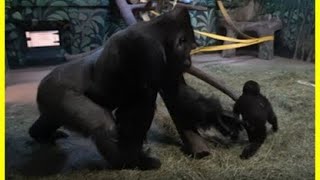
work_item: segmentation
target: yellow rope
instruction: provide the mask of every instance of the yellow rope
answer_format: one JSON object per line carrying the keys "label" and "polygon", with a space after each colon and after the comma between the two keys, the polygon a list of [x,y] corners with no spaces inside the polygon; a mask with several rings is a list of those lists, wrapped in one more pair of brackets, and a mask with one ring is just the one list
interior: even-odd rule
{"label": "yellow rope", "polygon": [[[221,45],[211,46],[207,46],[199,47],[191,51],[191,55],[202,52],[207,52],[224,50],[231,49],[239,48],[256,44],[261,43],[267,41],[272,41],[274,40],[274,36],[273,35],[261,37],[259,38],[255,38],[248,36],[250,39],[238,39],[220,35],[215,34],[211,33],[194,30],[194,33],[204,36],[214,39],[225,41],[234,42],[236,43],[230,44]],[[161,14],[155,11],[149,11],[153,14],[157,16],[158,16],[160,15]],[[218,3],[220,2],[223,8],[224,10],[224,8],[222,4],[219,0]],[[242,35],[244,35],[243,32]],[[221,9],[220,5],[219,6]]]}
{"label": "yellow rope", "polygon": [[191,53],[192,55],[200,52],[206,52],[217,51],[231,49],[239,48],[248,46],[260,43],[267,41],[273,40],[275,38],[272,36],[266,36],[268,37],[259,38],[254,41],[245,43],[239,43],[227,44],[223,45],[209,46],[199,47],[191,51]]}
{"label": "yellow rope", "polygon": [[259,38],[245,39],[238,39],[224,36],[211,33],[198,31],[199,30],[194,30],[195,33],[208,37],[210,37],[210,38],[219,40],[232,42],[245,43],[249,43],[258,41],[259,39],[272,40],[273,40],[273,36],[267,36]]}

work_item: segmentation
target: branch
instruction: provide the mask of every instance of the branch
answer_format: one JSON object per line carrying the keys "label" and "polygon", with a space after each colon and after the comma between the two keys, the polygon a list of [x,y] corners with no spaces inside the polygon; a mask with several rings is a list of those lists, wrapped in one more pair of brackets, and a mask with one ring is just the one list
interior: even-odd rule
{"label": "branch", "polygon": [[200,79],[216,88],[224,93],[229,96],[229,97],[235,101],[239,98],[238,97],[230,88],[226,87],[225,83],[219,80],[214,78],[215,77],[210,76],[201,70],[193,66],[191,66],[188,70],[187,72],[192,75]]}
{"label": "branch", "polygon": [[179,3],[179,1],[176,5],[176,7],[184,7],[190,10],[193,10],[204,11],[208,10],[208,8],[203,6],[195,5],[191,5],[183,3]]}
{"label": "branch", "polygon": [[137,21],[133,13],[133,11],[146,11],[155,9],[155,6],[151,1],[145,4],[130,4],[125,0],[116,0],[116,3],[120,11],[121,16],[122,16],[125,21],[127,25],[131,25],[136,23]]}

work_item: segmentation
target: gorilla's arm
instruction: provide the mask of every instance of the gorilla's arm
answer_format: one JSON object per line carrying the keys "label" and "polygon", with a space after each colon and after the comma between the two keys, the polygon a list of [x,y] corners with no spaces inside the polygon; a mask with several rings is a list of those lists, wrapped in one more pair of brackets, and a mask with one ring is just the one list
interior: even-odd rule
{"label": "gorilla's arm", "polygon": [[177,79],[173,81],[160,91],[160,94],[176,127],[179,134],[184,145],[184,148],[185,152],[197,158],[200,158],[206,156],[210,154],[210,152],[205,140],[203,139],[195,129],[196,128],[187,128],[185,125],[184,119],[180,119],[177,113],[178,113],[177,108],[178,108],[176,102],[178,101],[177,97],[180,97],[176,94],[178,93],[179,86],[185,86],[186,84],[184,77],[182,75],[177,78]]}
{"label": "gorilla's arm", "polygon": [[237,116],[241,115],[240,114],[240,108],[241,96],[235,103],[233,107],[233,113]]}
{"label": "gorilla's arm", "polygon": [[267,108],[268,112],[268,115],[267,120],[272,126],[272,128],[274,132],[278,131],[278,122],[277,117],[270,102],[267,98],[263,96],[264,99],[266,103],[268,110]]}

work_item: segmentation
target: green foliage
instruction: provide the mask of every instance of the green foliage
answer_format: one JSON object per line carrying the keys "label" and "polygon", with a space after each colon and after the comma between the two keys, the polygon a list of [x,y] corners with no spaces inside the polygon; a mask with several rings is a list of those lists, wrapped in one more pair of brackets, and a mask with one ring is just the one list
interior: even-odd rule
{"label": "green foliage", "polygon": [[16,11],[18,12],[16,12],[12,14],[12,18],[16,20],[23,20],[23,18],[20,12]]}
{"label": "green foliage", "polygon": [[[314,1],[294,0],[280,0],[276,1],[270,0],[260,0],[260,2],[263,6],[265,10],[265,13],[269,13],[280,18],[283,22],[283,27],[281,31],[276,38],[281,42],[280,48],[284,48],[289,50],[292,54],[295,59],[298,54],[305,54],[301,51],[314,51],[314,46],[306,45],[308,44],[307,40],[313,42],[314,42]],[[301,59],[305,59],[305,57],[301,57]],[[304,47],[309,46],[307,49]]]}
{"label": "green foliage", "polygon": [[[23,64],[23,55],[25,43],[24,38],[20,38],[24,33],[20,26],[17,27],[16,21],[31,20],[35,23],[42,21],[54,22],[59,21],[67,21],[70,23],[71,31],[67,31],[63,33],[61,38],[62,44],[70,47],[69,52],[73,54],[88,51],[98,47],[115,32],[124,27],[123,22],[114,20],[115,18],[110,16],[109,10],[104,7],[99,7],[110,4],[108,0],[86,0],[88,1],[80,0],[6,0],[6,41],[11,43],[7,43],[6,48],[9,61],[16,61],[15,64]],[[77,6],[81,8],[75,8],[74,6]],[[87,6],[82,9],[81,6]]]}
{"label": "green foliage", "polygon": [[[194,28],[201,31],[208,32],[215,32],[216,25],[216,17],[214,13],[214,9],[210,9],[207,11],[196,11],[192,13],[191,14],[191,23]],[[204,46],[211,45],[215,43],[215,40],[210,38],[204,37],[206,36],[201,36],[197,34],[195,34],[196,40],[199,45]]]}
{"label": "green foliage", "polygon": [[21,3],[22,6],[32,6],[33,4],[31,1],[27,0],[22,0]]}
{"label": "green foliage", "polygon": [[67,12],[65,10],[61,10],[57,9],[55,11],[51,11],[51,12],[46,14],[46,18],[45,19],[50,21],[61,20],[69,20],[69,16]]}
{"label": "green foliage", "polygon": [[[6,43],[7,55],[10,62],[13,58],[20,62],[24,54],[22,48],[25,46],[23,38],[19,38],[23,33],[19,27],[16,27],[16,21],[31,20],[34,22],[41,21],[70,21],[71,31],[64,33],[62,39],[63,43],[71,47],[69,53],[78,53],[90,50],[100,46],[114,33],[120,29],[126,27],[124,21],[111,15],[108,9],[99,6],[109,5],[109,0],[10,0],[6,0],[6,41],[11,43]],[[265,10],[260,13],[268,13],[280,17],[284,25],[282,30],[277,34],[276,39],[278,49],[284,48],[298,56],[307,56],[308,52],[314,51],[314,1],[292,0],[280,0],[276,1],[270,0],[258,0]],[[207,11],[190,11],[192,24],[195,29],[207,32],[216,32],[216,17],[215,12],[217,9],[215,0],[194,0],[192,4],[207,6],[209,7]],[[249,0],[223,0],[225,7],[233,8],[245,4]],[[215,40],[201,36],[196,35],[197,44],[204,46],[214,44]],[[74,8],[78,6],[86,6],[81,8]]]}
{"label": "green foliage", "polygon": [[[215,26],[216,20],[215,11],[215,7],[211,7],[213,8],[208,8],[208,10],[206,11],[191,11],[190,13],[191,19],[191,23],[194,28],[201,31],[208,32],[216,32],[216,24]],[[195,34],[196,40],[198,44],[202,46],[211,45],[215,43],[215,40],[208,38],[204,36],[201,36],[197,34]],[[208,0],[197,0],[193,3],[197,5],[214,6],[214,1]]]}
{"label": "green foliage", "polygon": [[68,6],[67,2],[61,0],[59,1],[54,1],[49,5],[54,6]]}

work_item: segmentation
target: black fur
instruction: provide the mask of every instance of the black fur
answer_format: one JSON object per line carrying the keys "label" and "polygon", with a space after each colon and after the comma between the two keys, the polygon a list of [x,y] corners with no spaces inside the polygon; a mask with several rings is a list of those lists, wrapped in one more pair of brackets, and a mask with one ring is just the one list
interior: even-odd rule
{"label": "black fur", "polygon": [[[91,137],[100,152],[111,164],[115,168],[129,168],[152,169],[160,167],[160,161],[154,158],[148,157],[142,152],[142,144],[154,116],[156,95],[160,89],[171,85],[176,88],[171,82],[182,76],[182,72],[191,65],[190,52],[195,43],[193,31],[190,22],[190,18],[187,9],[176,9],[171,12],[158,17],[151,21],[138,23],[113,35],[107,42],[101,54],[93,61],[85,58],[59,66],[42,80],[38,89],[37,100],[40,113],[40,117],[32,126],[29,131],[30,136],[40,142],[51,142],[60,136],[56,136],[58,127],[63,126]],[[115,120],[112,114],[115,109]]]}
{"label": "black fur", "polygon": [[[223,110],[219,101],[213,97],[209,98],[205,97],[199,93],[194,89],[186,84],[182,76],[181,79],[177,79],[178,83],[170,86],[166,89],[167,93],[160,92],[164,101],[175,124],[183,142],[183,151],[192,157],[199,158],[210,155],[210,151],[203,138],[198,132],[199,128],[203,129],[207,129],[211,127],[215,127],[219,131],[225,136],[229,136],[233,139],[237,138],[238,134],[241,129],[240,123],[236,117],[234,117],[233,112],[229,113]],[[173,88],[176,84],[177,88]]]}
{"label": "black fur", "polygon": [[223,110],[219,100],[213,97],[206,97],[199,93],[191,87],[186,85],[181,85],[179,88],[179,92],[177,98],[177,111],[179,118],[184,119],[183,127],[196,130],[197,128],[206,129],[211,127],[215,127],[222,135],[227,136],[231,136],[238,133],[238,128],[234,124],[238,123],[235,120],[230,117],[229,118],[223,114]]}
{"label": "black fur", "polygon": [[241,115],[243,119],[243,125],[247,132],[250,144],[247,146],[245,148],[240,156],[241,159],[247,159],[254,155],[258,150],[263,143],[267,135],[266,128],[266,123],[267,121],[271,124],[274,131],[278,130],[277,118],[274,112],[271,104],[265,96],[260,93],[260,87],[258,83],[254,81],[250,80],[245,83],[243,89],[243,93],[240,97],[236,102],[233,110],[236,115]]}

